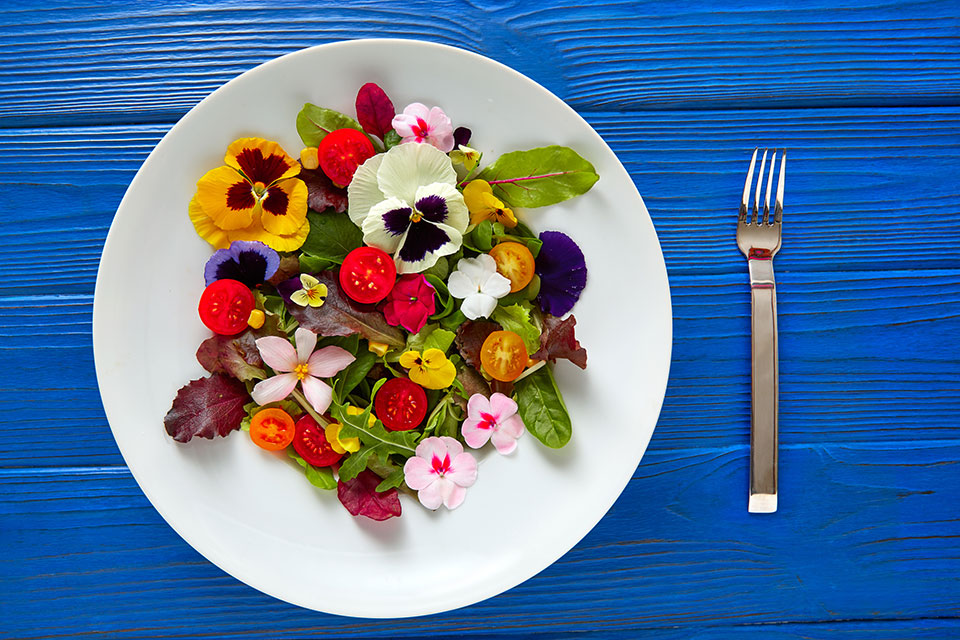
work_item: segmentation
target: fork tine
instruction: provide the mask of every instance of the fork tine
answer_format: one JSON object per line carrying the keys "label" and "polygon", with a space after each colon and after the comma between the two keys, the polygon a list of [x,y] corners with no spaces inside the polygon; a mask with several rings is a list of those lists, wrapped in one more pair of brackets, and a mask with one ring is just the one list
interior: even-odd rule
{"label": "fork tine", "polygon": [[775,213],[774,220],[776,224],[780,224],[782,219],[785,174],[786,150],[783,150],[778,180],[778,184],[775,205]]}
{"label": "fork tine", "polygon": [[763,213],[763,218],[762,223],[766,225],[770,223],[769,214],[774,171],[776,162],[777,152],[774,148],[770,161],[771,163],[766,186]]}
{"label": "fork tine", "polygon": [[754,196],[751,224],[758,224],[759,201],[760,193],[763,183],[764,170],[768,152],[766,148],[762,157]]}
{"label": "fork tine", "polygon": [[748,200],[755,164],[758,148],[755,148],[750,163],[746,177],[738,218],[738,222],[742,224],[746,222],[746,218],[748,209]]}

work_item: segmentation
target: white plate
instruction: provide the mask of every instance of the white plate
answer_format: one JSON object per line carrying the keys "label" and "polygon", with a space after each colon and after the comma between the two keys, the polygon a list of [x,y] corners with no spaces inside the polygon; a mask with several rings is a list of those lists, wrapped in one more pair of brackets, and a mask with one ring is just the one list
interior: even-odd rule
{"label": "white plate", "polygon": [[[170,130],[143,164],[123,198],[106,241],[96,285],[93,328],[96,367],[104,408],[123,457],[152,505],[185,540],[217,566],[256,589],[306,608],[350,616],[393,617],[429,614],[468,605],[507,590],[541,571],[568,551],[604,516],[630,479],[652,434],[665,392],[671,351],[671,308],[666,272],[656,233],[632,179],[600,136],[562,101],[531,80],[492,60],[451,47],[406,40],[363,40],[325,45],[283,56],[240,75],[207,97]],[[589,194],[565,203],[524,213],[535,230],[557,229],[569,233],[585,251],[589,283],[576,309],[578,337],[590,355],[586,372],[562,361],[555,370],[574,424],[574,438],[564,450],[548,450],[527,433],[514,456],[485,455],[477,481],[459,510],[433,513],[404,496],[402,517],[379,523],[349,516],[334,494],[313,489],[297,467],[256,448],[243,433],[180,445],[167,436],[161,422],[180,386],[204,374],[193,354],[208,333],[195,315],[204,283],[201,271],[212,250],[194,231],[186,211],[198,177],[221,163],[227,145],[236,138],[255,135],[278,141],[294,157],[301,148],[294,119],[305,101],[353,114],[356,90],[368,80],[382,85],[399,110],[414,100],[441,106],[455,123],[473,129],[473,141],[489,161],[508,151],[552,144],[569,145],[592,162],[602,178]],[[643,511],[643,503],[624,506]]]}

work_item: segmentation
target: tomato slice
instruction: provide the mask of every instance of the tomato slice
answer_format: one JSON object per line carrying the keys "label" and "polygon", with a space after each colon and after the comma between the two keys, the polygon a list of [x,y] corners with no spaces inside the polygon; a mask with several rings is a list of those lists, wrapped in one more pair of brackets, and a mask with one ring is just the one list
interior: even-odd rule
{"label": "tomato slice", "polygon": [[535,261],[531,252],[524,244],[508,241],[497,244],[489,252],[496,262],[498,272],[509,279],[511,283],[511,292],[518,292],[529,284],[535,274]]}
{"label": "tomato slice", "polygon": [[292,417],[284,409],[274,408],[267,408],[259,411],[252,417],[250,425],[250,436],[254,443],[267,450],[275,451],[284,449],[295,439],[295,425]]}
{"label": "tomato slice", "polygon": [[339,279],[342,290],[352,299],[358,302],[367,304],[379,302],[385,298],[393,288],[397,276],[396,267],[392,258],[379,248],[364,246],[353,250],[346,256],[340,270]]}
{"label": "tomato slice", "polygon": [[481,348],[480,357],[482,368],[493,378],[500,381],[508,382],[517,378],[525,369],[528,357],[523,339],[513,331],[493,331],[485,340]]}
{"label": "tomato slice", "polygon": [[374,403],[375,411],[377,416],[388,430],[399,431],[405,431],[413,429],[420,425],[426,416],[428,403],[424,389],[420,386],[406,378],[394,378],[387,381],[378,391]]}
{"label": "tomato slice", "polygon": [[328,467],[339,461],[343,455],[335,451],[326,438],[324,430],[320,427],[315,419],[308,414],[304,414],[296,423],[296,434],[293,440],[294,449],[305,461],[316,467]]}
{"label": "tomato slice", "polygon": [[225,335],[233,335],[239,333],[247,328],[251,312],[255,307],[254,296],[246,285],[236,280],[228,279],[222,279],[213,282],[205,289],[200,299],[198,310],[202,322],[211,330],[218,334]]}
{"label": "tomato slice", "polygon": [[352,128],[343,128],[331,132],[322,139],[318,146],[318,155],[319,165],[322,170],[337,186],[344,187],[350,184],[358,166],[374,155],[375,150],[371,142],[364,133]]}

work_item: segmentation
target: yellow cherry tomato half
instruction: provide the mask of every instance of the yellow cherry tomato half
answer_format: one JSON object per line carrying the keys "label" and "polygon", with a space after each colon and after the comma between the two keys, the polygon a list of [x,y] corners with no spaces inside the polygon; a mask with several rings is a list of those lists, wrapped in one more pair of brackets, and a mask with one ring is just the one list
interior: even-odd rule
{"label": "yellow cherry tomato half", "polygon": [[496,262],[498,272],[510,280],[511,284],[511,293],[519,291],[530,283],[535,273],[535,261],[531,252],[524,244],[508,241],[497,244],[489,252]]}
{"label": "yellow cherry tomato half", "polygon": [[284,410],[277,408],[267,408],[261,410],[252,417],[250,425],[250,436],[254,443],[264,449],[274,451],[284,449],[293,442],[296,432],[295,424],[292,417]]}
{"label": "yellow cherry tomato half", "polygon": [[526,348],[523,340],[516,332],[502,330],[492,332],[485,340],[481,348],[480,357],[482,368],[493,378],[500,381],[507,382],[514,380],[525,370],[528,357]]}

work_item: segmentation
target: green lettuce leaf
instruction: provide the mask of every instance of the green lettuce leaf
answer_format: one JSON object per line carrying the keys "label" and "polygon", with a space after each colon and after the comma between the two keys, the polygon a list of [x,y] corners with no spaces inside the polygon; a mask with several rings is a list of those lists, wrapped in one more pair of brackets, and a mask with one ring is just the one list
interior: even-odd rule
{"label": "green lettuce leaf", "polygon": [[587,192],[599,178],[592,164],[568,147],[554,145],[523,151],[517,151],[504,154],[480,173],[477,177],[490,183],[495,196],[514,207],[540,207],[557,203]]}
{"label": "green lettuce leaf", "polygon": [[362,128],[358,122],[346,115],[333,110],[306,103],[297,116],[296,125],[297,131],[305,146],[316,147],[325,136],[334,130],[345,128],[352,128],[362,132]]}
{"label": "green lettuce leaf", "polygon": [[310,210],[307,215],[310,225],[310,230],[301,248],[303,253],[316,258],[324,259],[337,264],[341,264],[348,253],[359,247],[363,244],[363,232],[352,222],[347,214],[331,212],[319,213]]}
{"label": "green lettuce leaf", "polygon": [[334,477],[331,468],[318,468],[311,465],[295,452],[291,447],[287,451],[290,458],[297,462],[303,468],[306,478],[314,486],[326,490],[332,490],[337,488],[337,481]]}
{"label": "green lettuce leaf", "polygon": [[518,411],[528,431],[544,444],[552,448],[561,448],[569,441],[572,434],[572,422],[548,365],[515,382],[515,399],[518,404]]}
{"label": "green lettuce leaf", "polygon": [[517,303],[509,306],[498,306],[492,314],[492,319],[501,325],[504,329],[518,334],[524,341],[528,355],[535,353],[540,349],[540,331],[531,320],[529,308]]}

